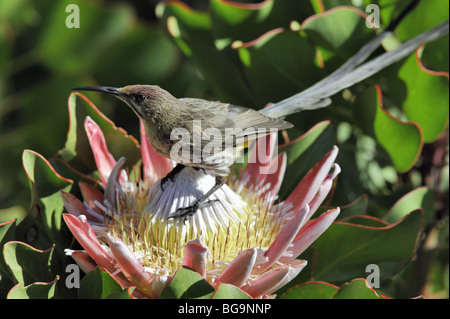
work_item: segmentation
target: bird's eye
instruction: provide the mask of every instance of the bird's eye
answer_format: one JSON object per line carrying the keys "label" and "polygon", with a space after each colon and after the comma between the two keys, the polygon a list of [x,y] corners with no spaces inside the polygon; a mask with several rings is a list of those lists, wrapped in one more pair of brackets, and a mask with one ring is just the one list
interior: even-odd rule
{"label": "bird's eye", "polygon": [[135,94],[133,97],[133,99],[137,102],[141,102],[145,100],[145,95],[141,94]]}

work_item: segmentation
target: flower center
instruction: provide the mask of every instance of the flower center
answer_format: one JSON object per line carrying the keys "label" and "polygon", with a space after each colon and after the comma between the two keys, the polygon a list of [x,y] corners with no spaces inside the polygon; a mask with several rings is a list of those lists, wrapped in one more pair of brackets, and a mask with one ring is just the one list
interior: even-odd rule
{"label": "flower center", "polygon": [[233,260],[240,252],[255,247],[264,250],[268,248],[282,227],[279,209],[273,206],[273,200],[267,196],[258,196],[256,192],[235,184],[225,185],[213,194],[210,200],[218,199],[213,205],[199,209],[196,214],[188,218],[167,219],[176,209],[190,205],[214,184],[214,178],[200,170],[187,167],[176,176],[173,182],[166,182],[162,191],[159,180],[153,186],[142,181],[122,187],[116,183],[116,205],[107,218],[107,231],[124,242],[129,247],[144,266],[147,271],[153,274],[167,276],[172,274],[182,265],[185,245],[191,240],[201,237],[202,242],[209,248],[207,269],[208,277],[213,279],[218,276],[225,266]]}

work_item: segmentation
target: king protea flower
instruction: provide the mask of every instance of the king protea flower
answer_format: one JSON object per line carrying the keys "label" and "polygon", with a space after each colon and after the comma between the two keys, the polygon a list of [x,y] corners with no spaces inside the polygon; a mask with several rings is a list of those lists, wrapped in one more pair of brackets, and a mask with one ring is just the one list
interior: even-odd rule
{"label": "king protea flower", "polygon": [[[98,125],[88,117],[85,121],[85,127],[98,169],[103,192],[84,183],[79,184],[85,203],[68,193],[62,195],[68,214],[64,214],[64,220],[84,251],[67,250],[84,272],[88,272],[99,265],[107,270],[125,287],[135,286],[134,296],[139,297],[157,298],[179,268],[185,266],[195,270],[216,289],[223,283],[234,285],[253,298],[265,298],[290,281],[304,268],[307,261],[295,259],[322,234],[339,214],[339,208],[331,209],[313,220],[311,217],[330,191],[333,180],[340,170],[338,165],[334,163],[338,150],[335,146],[324,158],[312,168],[286,200],[280,202],[277,196],[284,175],[286,164],[286,153],[275,156],[267,163],[261,163],[253,150],[252,159],[237,179],[231,181],[213,194],[210,200],[217,200],[213,205],[199,210],[195,215],[188,218],[170,218],[178,208],[190,205],[214,185],[215,179],[202,170],[186,167],[171,181],[166,182],[162,191],[160,181],[173,167],[172,161],[157,154],[150,146],[141,124],[142,178],[140,166],[128,172],[122,168],[126,158],[120,158],[117,162],[109,152],[104,136]],[[258,139],[257,146],[266,150],[266,154],[272,154],[275,149],[274,136],[269,135]]]}

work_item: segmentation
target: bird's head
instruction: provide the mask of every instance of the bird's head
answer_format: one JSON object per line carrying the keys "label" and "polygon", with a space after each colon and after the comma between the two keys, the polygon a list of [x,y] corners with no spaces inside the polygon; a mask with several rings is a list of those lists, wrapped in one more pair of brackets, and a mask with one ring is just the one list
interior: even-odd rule
{"label": "bird's head", "polygon": [[74,88],[71,90],[84,91],[94,91],[106,93],[113,95],[120,99],[130,106],[133,110],[141,119],[146,120],[153,118],[158,113],[165,111],[170,111],[170,107],[177,103],[177,99],[168,92],[155,85],[130,85],[120,88],[101,86],[87,86]]}

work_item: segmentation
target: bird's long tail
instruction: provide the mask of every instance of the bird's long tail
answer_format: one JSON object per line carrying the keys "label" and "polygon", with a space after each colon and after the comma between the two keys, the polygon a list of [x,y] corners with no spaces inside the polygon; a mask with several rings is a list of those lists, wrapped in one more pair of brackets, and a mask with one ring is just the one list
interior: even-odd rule
{"label": "bird's long tail", "polygon": [[304,110],[310,110],[328,106],[331,102],[330,97],[338,92],[355,84],[365,79],[409,55],[420,45],[437,39],[449,32],[449,20],[430,30],[425,32],[406,42],[394,50],[384,53],[362,65],[359,65],[363,62],[377,49],[383,39],[391,33],[407,13],[416,5],[418,1],[412,1],[408,7],[380,34],[361,48],[356,54],[340,67],[328,76],[307,89],[301,92],[259,111],[264,115],[275,118],[282,118],[288,115]]}

